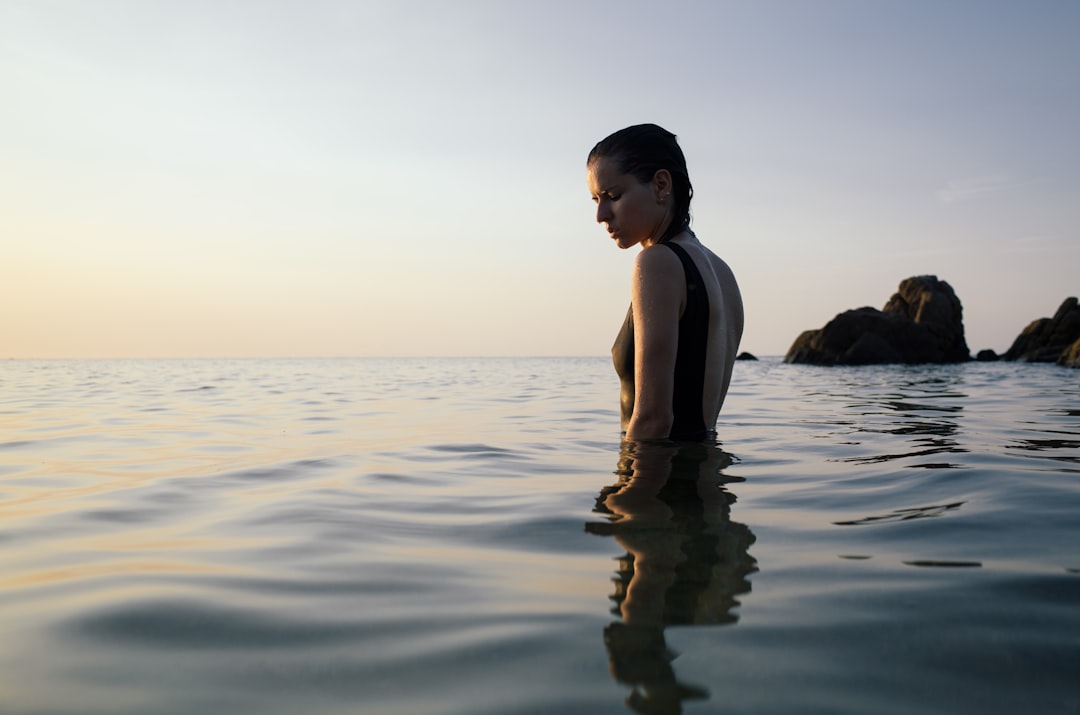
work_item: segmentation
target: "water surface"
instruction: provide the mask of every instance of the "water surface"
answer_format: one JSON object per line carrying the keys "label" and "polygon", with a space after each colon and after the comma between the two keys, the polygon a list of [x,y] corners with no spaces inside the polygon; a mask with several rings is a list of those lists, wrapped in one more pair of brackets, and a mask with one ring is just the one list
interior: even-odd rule
{"label": "water surface", "polygon": [[620,444],[616,382],[607,359],[216,361],[6,361],[0,366],[0,710],[6,713],[677,713],[1080,712],[1080,371],[1041,365],[991,364],[836,369],[738,362],[716,446]]}

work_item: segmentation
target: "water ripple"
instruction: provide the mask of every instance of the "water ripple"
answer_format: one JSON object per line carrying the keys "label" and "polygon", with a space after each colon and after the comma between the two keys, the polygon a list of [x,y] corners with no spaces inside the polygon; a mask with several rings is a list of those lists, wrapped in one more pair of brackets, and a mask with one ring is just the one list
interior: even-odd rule
{"label": "water ripple", "polygon": [[639,708],[745,712],[1067,712],[1075,703],[1075,663],[1080,661],[1080,520],[1080,391],[1074,370],[1011,363],[818,369],[767,359],[738,365],[718,429],[721,443],[666,459],[619,442],[616,380],[606,359],[237,361],[7,361],[0,376],[0,544],[0,696],[11,713],[411,713],[625,712],[624,700]]}

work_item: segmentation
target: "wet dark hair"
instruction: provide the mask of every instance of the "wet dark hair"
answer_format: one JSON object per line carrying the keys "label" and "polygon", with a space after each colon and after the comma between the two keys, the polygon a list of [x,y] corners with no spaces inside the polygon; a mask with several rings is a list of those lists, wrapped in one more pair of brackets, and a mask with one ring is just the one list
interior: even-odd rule
{"label": "wet dark hair", "polygon": [[613,133],[596,144],[588,155],[587,166],[601,158],[613,159],[620,171],[633,176],[642,183],[650,183],[658,170],[665,169],[670,173],[673,182],[672,195],[674,210],[672,221],[659,242],[666,241],[689,227],[691,221],[690,206],[693,190],[688,174],[685,157],[677,142],[676,135],[655,124],[641,124],[628,127]]}

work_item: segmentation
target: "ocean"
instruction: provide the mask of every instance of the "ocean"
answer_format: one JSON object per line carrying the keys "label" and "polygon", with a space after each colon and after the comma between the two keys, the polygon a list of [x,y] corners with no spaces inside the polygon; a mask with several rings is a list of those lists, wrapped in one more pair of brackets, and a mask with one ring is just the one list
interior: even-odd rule
{"label": "ocean", "polygon": [[345,714],[708,713],[1080,713],[1080,371],[1048,365],[1002,363],[837,368],[785,365],[777,357],[737,364],[715,445],[622,444],[618,429],[618,387],[608,359],[453,359],[4,361],[0,368],[0,712],[17,715],[175,713]]}

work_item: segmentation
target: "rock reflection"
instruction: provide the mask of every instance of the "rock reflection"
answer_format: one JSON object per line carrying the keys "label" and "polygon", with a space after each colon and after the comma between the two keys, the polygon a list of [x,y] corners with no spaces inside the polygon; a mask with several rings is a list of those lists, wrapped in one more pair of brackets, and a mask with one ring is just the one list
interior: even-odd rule
{"label": "rock reflection", "polygon": [[[965,394],[952,388],[957,386],[946,380],[935,379],[922,382],[906,382],[903,394],[890,393],[862,405],[861,420],[854,428],[853,432],[880,435],[893,435],[904,438],[904,449],[894,452],[836,459],[835,461],[863,464],[874,464],[946,454],[963,454],[970,451],[958,443],[959,431],[958,418],[963,417]],[[915,467],[946,468],[961,468],[959,464],[948,462],[910,464]],[[946,399],[946,404],[935,404],[931,400]],[[934,388],[942,386],[950,389],[939,391]],[[885,424],[876,423],[885,418]],[[900,421],[894,413],[899,413]]]}
{"label": "rock reflection", "polygon": [[684,700],[708,698],[707,689],[678,681],[672,664],[676,654],[667,647],[664,630],[668,625],[701,625],[734,623],[738,617],[732,610],[740,604],[736,597],[750,591],[749,575],[758,569],[748,550],[755,537],[747,526],[730,521],[730,511],[736,497],[723,486],[736,480],[721,473],[733,460],[716,444],[699,443],[624,442],[617,468],[618,482],[601,490],[594,510],[609,520],[585,524],[588,532],[614,538],[627,554],[620,559],[614,580],[613,613],[621,618],[605,628],[604,639],[613,678],[634,688],[626,702],[636,712],[655,714],[681,713]]}
{"label": "rock reflection", "polygon": [[[1041,451],[1061,449],[1066,449],[1070,450],[1080,448],[1080,440],[1068,439],[1023,439],[1014,444],[1006,445],[1006,449],[1033,451]],[[1080,457],[1073,455],[1066,455],[1056,456],[1050,456],[1051,459],[1059,459],[1063,461],[1080,462]]]}
{"label": "rock reflection", "polygon": [[960,508],[965,502],[961,501],[947,504],[910,508],[898,509],[886,514],[865,517],[853,520],[832,522],[835,524],[843,526],[887,523],[937,517]]}

